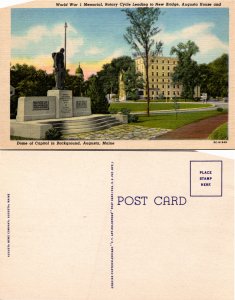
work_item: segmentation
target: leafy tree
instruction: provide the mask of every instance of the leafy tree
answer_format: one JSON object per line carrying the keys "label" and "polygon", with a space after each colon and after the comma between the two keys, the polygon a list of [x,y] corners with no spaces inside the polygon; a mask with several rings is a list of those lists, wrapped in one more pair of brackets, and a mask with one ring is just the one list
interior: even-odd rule
{"label": "leafy tree", "polygon": [[199,75],[200,85],[201,93],[208,93],[206,94],[210,95],[209,88],[210,83],[210,79],[212,75],[210,67],[209,68],[208,64],[200,64],[199,67]]}
{"label": "leafy tree", "polygon": [[92,113],[108,113],[109,104],[107,98],[106,100],[105,94],[102,88],[102,85],[100,84],[98,76],[94,75],[92,75],[88,80],[86,84],[87,84],[87,96],[91,98],[91,107]]}
{"label": "leafy tree", "polygon": [[171,55],[176,54],[178,58],[179,61],[172,75],[173,83],[182,84],[183,88],[182,93],[182,97],[186,98],[190,98],[193,99],[195,86],[199,84],[199,69],[197,63],[197,62],[192,59],[192,56],[196,54],[199,50],[198,46],[192,41],[189,40],[187,43],[182,43],[182,42],[177,45],[177,47],[172,47],[170,53]]}
{"label": "leafy tree", "polygon": [[136,72],[135,63],[133,62],[129,67],[127,71],[126,71],[124,75],[124,79],[127,97],[127,99],[137,100],[138,98],[138,89],[142,89],[144,84],[143,78],[141,73],[140,72]]}
{"label": "leafy tree", "polygon": [[227,54],[223,54],[222,56],[216,59],[208,65],[211,72],[209,87],[210,94],[215,97],[219,96],[223,97],[228,96],[228,56]]}
{"label": "leafy tree", "polygon": [[118,89],[118,77],[117,72],[118,72],[112,64],[104,64],[102,70],[97,73],[98,76],[103,87],[105,94],[110,94],[117,93]]}
{"label": "leafy tree", "polygon": [[72,91],[73,96],[82,96],[80,95],[84,94],[84,80],[76,75],[73,75],[67,74],[65,80],[65,88]]}
{"label": "leafy tree", "polygon": [[126,30],[126,34],[124,34],[124,38],[135,52],[135,55],[140,56],[143,60],[145,68],[146,79],[147,103],[147,115],[149,116],[150,97],[149,84],[149,61],[151,56],[158,55],[162,50],[163,42],[156,42],[154,38],[160,31],[159,27],[155,25],[157,21],[160,14],[160,8],[138,8],[136,9],[123,9],[130,23]]}
{"label": "leafy tree", "polygon": [[47,90],[51,89],[54,85],[54,77],[52,73],[48,75],[45,71],[41,70],[36,70],[35,66],[30,66],[26,64],[21,65],[17,64],[12,66],[10,70],[10,83],[15,89],[15,95],[11,99],[10,109],[12,118],[15,118],[17,111],[18,102],[18,98],[22,96],[46,96]]}
{"label": "leafy tree", "polygon": [[131,57],[127,56],[120,56],[122,57],[114,58],[110,63],[103,65],[102,70],[99,72],[97,74],[103,87],[105,93],[108,94],[118,93],[119,85],[118,79],[120,71],[127,71],[134,62],[134,61]]}
{"label": "leafy tree", "polygon": [[227,54],[223,54],[223,55],[208,64],[203,64],[199,65],[199,77],[200,81],[201,91],[208,94],[208,96],[217,97],[224,97],[228,96],[228,56]]}
{"label": "leafy tree", "polygon": [[52,88],[53,84],[53,74],[48,75],[45,71],[41,70],[35,70],[37,69],[33,66],[29,66],[25,64],[21,65],[19,64],[15,64],[17,65],[12,66],[10,71],[11,75],[10,80],[12,86],[16,88],[16,94],[19,96],[44,96],[47,94],[47,90]]}

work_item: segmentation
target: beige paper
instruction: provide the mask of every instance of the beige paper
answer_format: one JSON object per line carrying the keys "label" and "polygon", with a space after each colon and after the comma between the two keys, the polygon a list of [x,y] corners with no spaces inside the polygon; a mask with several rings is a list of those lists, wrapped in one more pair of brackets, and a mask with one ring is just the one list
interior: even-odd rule
{"label": "beige paper", "polygon": [[[63,8],[70,10],[83,9],[88,10],[95,7],[94,4],[102,4],[99,9],[128,7],[129,3],[115,1],[109,4],[105,2],[99,1],[100,2],[91,1],[71,2],[74,6],[70,6],[70,2],[53,1],[34,1],[27,3],[1,9],[1,41],[5,41],[1,45],[0,61],[1,65],[0,79],[1,83],[1,98],[2,100],[0,108],[1,126],[1,139],[0,144],[3,149],[51,149],[55,150],[58,149],[89,150],[96,149],[101,150],[110,149],[114,150],[119,149],[234,149],[234,122],[235,108],[233,100],[234,96],[234,72],[233,68],[234,62],[234,34],[233,30],[234,26],[234,1],[230,0],[222,1],[188,1],[187,3],[182,1],[173,2],[159,1],[151,1],[152,5],[168,9],[185,7],[185,13],[188,7],[196,10],[200,8],[210,9],[211,8],[220,10],[225,8],[229,9],[229,81],[228,122],[229,140],[192,139],[191,138],[174,140],[170,138],[166,140],[129,139],[125,140],[122,138],[115,140],[111,138],[98,140],[91,138],[91,142],[85,143],[83,139],[79,141],[70,139],[65,141],[32,141],[12,140],[10,136],[10,96],[9,91],[10,87],[9,68],[11,61],[11,40],[12,36],[11,29],[11,17],[12,9],[19,9],[21,8],[26,10],[31,8],[38,9],[40,15],[40,8],[53,8],[59,10]],[[134,1],[130,4],[135,7],[143,5],[150,5],[149,1],[141,3]],[[66,12],[64,14],[58,22],[64,22],[66,18]],[[35,31],[34,39],[40,38]],[[17,43],[25,43],[20,38]],[[30,60],[31,54],[27,52],[26,59],[28,54]],[[91,5],[86,7],[85,2]],[[211,43],[207,39],[205,43]],[[188,4],[183,7],[183,3]],[[40,59],[50,59],[46,57]],[[101,45],[103,48],[107,45]],[[88,17],[87,22],[90,22]]]}
{"label": "beige paper", "polygon": [[0,299],[9,300],[46,300],[121,299],[208,300],[233,300],[233,165],[232,160],[210,155],[193,152],[54,152],[3,151],[1,156],[0,221]]}

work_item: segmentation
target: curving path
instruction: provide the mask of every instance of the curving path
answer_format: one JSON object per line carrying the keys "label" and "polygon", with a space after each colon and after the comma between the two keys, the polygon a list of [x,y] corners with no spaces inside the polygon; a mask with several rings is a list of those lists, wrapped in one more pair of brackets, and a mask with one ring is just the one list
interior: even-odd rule
{"label": "curving path", "polygon": [[162,135],[155,138],[157,140],[166,140],[191,139],[207,139],[214,129],[215,129],[219,126],[228,121],[228,114],[220,114],[220,115],[212,117],[192,123]]}

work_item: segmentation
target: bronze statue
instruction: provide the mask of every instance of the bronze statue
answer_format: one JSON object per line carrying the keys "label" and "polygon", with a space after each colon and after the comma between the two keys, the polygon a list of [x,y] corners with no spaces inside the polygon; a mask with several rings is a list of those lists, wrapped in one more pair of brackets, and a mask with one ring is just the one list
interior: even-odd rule
{"label": "bronze statue", "polygon": [[65,75],[64,57],[64,48],[61,48],[59,52],[55,53],[56,52],[52,53],[52,57],[54,62],[54,66],[53,64],[55,77],[56,86],[55,88],[60,90],[64,89]]}

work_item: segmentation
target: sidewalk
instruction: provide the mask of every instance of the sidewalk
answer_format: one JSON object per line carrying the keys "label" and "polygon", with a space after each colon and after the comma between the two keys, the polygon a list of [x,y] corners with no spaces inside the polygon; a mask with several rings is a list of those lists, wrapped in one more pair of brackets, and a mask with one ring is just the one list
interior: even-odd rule
{"label": "sidewalk", "polygon": [[222,115],[215,116],[189,124],[177,129],[162,135],[155,138],[153,139],[160,140],[170,140],[189,139],[207,139],[208,137],[212,132],[212,131],[224,123],[228,122],[228,114],[220,114]]}

